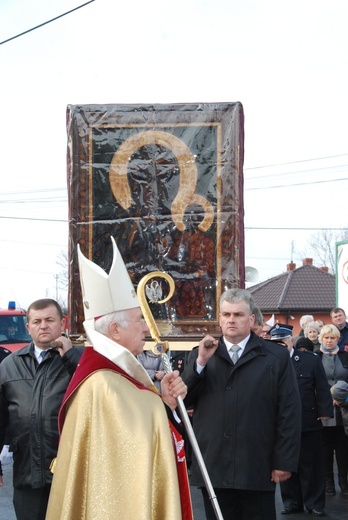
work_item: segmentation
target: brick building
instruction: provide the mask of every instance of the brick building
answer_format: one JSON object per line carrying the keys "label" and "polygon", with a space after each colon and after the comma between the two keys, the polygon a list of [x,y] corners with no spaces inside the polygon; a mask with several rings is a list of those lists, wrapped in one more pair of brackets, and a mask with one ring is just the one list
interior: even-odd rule
{"label": "brick building", "polygon": [[248,288],[267,322],[273,314],[276,322],[293,325],[293,335],[299,334],[300,328],[299,321],[302,315],[310,314],[316,319],[321,319],[326,323],[330,323],[330,310],[336,306],[336,293],[335,276],[329,273],[327,267],[314,267],[312,258],[304,258],[302,266],[296,268],[296,264],[292,262],[286,265],[288,270],[284,273]]}

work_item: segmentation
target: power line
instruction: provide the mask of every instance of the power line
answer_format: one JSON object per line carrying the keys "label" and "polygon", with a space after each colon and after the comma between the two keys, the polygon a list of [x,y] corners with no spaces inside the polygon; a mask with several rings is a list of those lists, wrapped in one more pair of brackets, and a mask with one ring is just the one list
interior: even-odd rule
{"label": "power line", "polygon": [[[58,201],[61,202],[67,202],[68,198],[67,193],[67,188],[45,188],[41,189],[17,191],[2,192],[0,196],[0,204],[7,203],[32,203]],[[245,177],[245,184],[246,184],[253,180],[261,180],[266,178],[277,177],[277,179],[291,175],[291,176],[307,173],[322,171],[332,171],[338,168],[347,168],[348,165],[337,165],[335,166],[329,166],[322,168],[315,168],[307,170],[280,172],[273,174],[269,174],[257,177]],[[298,183],[294,183],[261,187],[255,187],[249,188],[245,187],[245,191],[272,189],[278,189],[288,187],[293,187],[314,184],[322,184],[340,182],[348,180],[348,176],[342,178],[318,180]],[[16,195],[16,196],[40,193],[47,193],[58,192],[64,191],[63,195],[43,198],[21,199],[4,200],[4,197],[11,195]],[[313,159],[283,163],[268,166],[266,167],[281,166],[308,162],[319,161],[340,157],[347,156],[348,154],[343,154],[335,156],[331,156]],[[264,165],[252,168],[244,168],[244,172],[251,170],[266,168]]]}
{"label": "power line", "polygon": [[24,217],[0,216],[0,219],[19,220],[34,221],[51,222],[55,222],[68,223],[68,220],[52,219],[44,219],[31,217],[29,218]]}
{"label": "power line", "polygon": [[318,181],[314,181],[302,182],[287,184],[279,185],[263,186],[265,187],[260,186],[260,187],[245,188],[245,191],[261,190],[270,189],[277,189],[289,187],[294,187],[308,185],[317,184],[321,184],[337,182],[348,181],[348,177],[343,177],[345,178],[331,179],[324,180]]}
{"label": "power line", "polygon": [[0,199],[0,204],[4,205],[5,204],[33,204],[44,203],[42,204],[48,203],[52,204],[53,203],[66,203],[68,199],[66,198],[68,197],[46,197],[44,198],[23,199],[1,200]]}
{"label": "power line", "polygon": [[[272,189],[278,189],[290,187],[298,187],[308,185],[317,185],[330,183],[343,182],[348,181],[348,176],[341,178],[320,180],[314,181],[312,180],[304,182],[295,182],[286,184],[282,184],[254,187],[245,187],[245,191],[267,190]],[[58,202],[63,203],[67,203],[68,197],[64,195],[61,196],[56,196],[41,198],[24,199],[0,200],[0,204],[30,204]],[[277,177],[293,174],[298,172],[286,172],[277,174]],[[244,180],[246,184],[256,178],[249,178]],[[47,189],[48,190],[40,190],[43,192],[48,192],[51,190]],[[36,193],[34,191],[27,193]],[[302,171],[297,173],[303,173]],[[16,194],[20,194],[18,191]],[[3,196],[8,194],[2,194]],[[0,217],[1,218],[7,218],[5,217]],[[257,178],[259,180],[262,178]]]}
{"label": "power line", "polygon": [[290,175],[299,175],[315,173],[325,173],[328,169],[329,171],[346,169],[348,168],[348,164],[341,164],[339,165],[333,165],[322,167],[317,167],[308,169],[294,170],[284,172],[280,171],[276,171],[275,173],[268,173],[264,175],[260,176],[260,175],[250,177],[249,175],[247,178],[247,180],[270,178],[281,175],[283,176]]}
{"label": "power line", "polygon": [[54,273],[52,272],[41,271],[33,270],[18,268],[8,267],[4,266],[0,266],[0,269],[3,270],[15,271],[22,272],[27,272],[41,274],[50,275],[54,276]]}
{"label": "power line", "polygon": [[49,188],[41,188],[26,190],[18,191],[17,189],[16,191],[2,192],[1,195],[6,195],[4,196],[10,195],[27,194],[38,193],[42,193],[62,191],[66,192],[68,188],[57,187],[55,188],[51,187]]}
{"label": "power line", "polygon": [[[24,247],[28,247],[27,246],[31,247],[34,245],[33,241],[29,242],[17,240],[12,240],[14,239],[9,240],[0,238],[0,243],[19,244]],[[49,243],[45,242],[45,243],[35,241],[35,246],[54,247],[66,248],[66,244]]]}
{"label": "power line", "polygon": [[296,164],[315,161],[331,159],[335,158],[348,156],[348,152],[343,154],[336,155],[330,156],[311,159],[307,159],[282,163],[277,163],[269,165],[251,167],[245,169],[247,170],[251,170],[274,167],[291,165],[292,164]]}
{"label": "power line", "polygon": [[295,227],[297,228],[291,227],[253,227],[245,226],[244,229],[247,230],[267,230],[276,231],[280,230],[297,231],[347,231],[347,228],[342,228],[320,227]]}
{"label": "power line", "polygon": [[[348,181],[348,175],[347,177],[332,179],[333,178],[327,179],[314,181],[312,180],[304,182],[295,182],[287,184],[278,185],[272,185],[256,187],[251,187],[249,188],[245,187],[245,191],[263,190],[270,189],[279,189],[289,187],[293,187],[316,184],[318,185],[323,184],[331,183]],[[13,200],[0,200],[0,204],[9,203],[28,203],[49,202],[53,201],[58,202],[67,202],[68,197],[64,195],[61,196],[40,198]],[[302,174],[305,172],[287,172],[275,174],[272,176],[277,176],[278,180],[282,176],[286,176],[296,174]],[[252,178],[245,178],[245,184],[256,179],[261,181],[262,177],[254,177]],[[43,192],[47,191],[47,192],[51,191],[48,189],[46,190],[42,190]],[[327,170],[333,169],[332,167],[328,167]],[[318,171],[318,169],[314,169],[311,171]],[[264,177],[272,177],[268,175]],[[36,193],[34,191],[30,193]],[[309,172],[307,169],[307,173]],[[19,194],[17,191],[17,195]]]}
{"label": "power line", "polygon": [[[322,230],[331,231],[345,231],[347,228],[320,227],[262,227],[244,226],[245,231],[250,230],[267,230],[276,231],[280,230],[299,231],[324,231]],[[27,217],[17,217],[1,216],[0,214],[0,219],[19,220],[33,221],[48,222],[53,222],[68,223],[68,220],[51,219],[47,219]]]}
{"label": "power line", "polygon": [[75,8],[56,17],[40,24],[19,34],[0,42],[0,45],[2,45],[22,36],[26,34],[44,26],[65,16],[95,1],[96,0],[89,0],[89,1]]}
{"label": "power line", "polygon": [[[23,199],[1,200],[1,196],[16,195],[22,195],[39,193],[41,194],[46,193],[63,191],[66,192],[66,188],[42,188],[44,189],[30,190],[25,190],[21,192],[3,192],[0,196],[0,204],[26,204],[49,203],[56,202],[65,204],[67,201],[67,196],[56,196],[41,198]],[[245,187],[245,191],[265,190],[308,185],[333,183],[337,182],[348,181],[347,177],[342,178],[330,179],[306,182],[301,182],[288,184],[259,187],[253,187],[249,188]],[[315,228],[286,228],[282,227],[278,228],[272,227],[247,227],[246,225],[245,230],[268,230],[315,231],[329,230],[332,231],[342,231],[342,228],[329,228],[325,227]],[[8,216],[0,215],[0,219],[46,222],[51,222],[68,223],[68,219],[55,219],[28,217]],[[295,172],[287,172],[283,173],[279,173],[278,177],[287,175],[297,173]],[[312,160],[308,160],[306,161],[295,161],[298,162],[308,162]],[[333,169],[334,167],[323,168],[326,169]],[[323,160],[327,158],[321,158],[317,160]],[[291,163],[283,163],[287,165]],[[245,179],[247,183],[249,179]],[[339,156],[331,156],[334,157],[341,157]]]}
{"label": "power line", "polygon": [[[41,189],[17,191],[2,192],[0,195],[0,204],[14,204],[47,203],[58,202],[66,203],[68,199],[67,188],[43,188]],[[31,198],[25,198],[29,196],[30,194]],[[11,196],[16,198],[8,198]]]}

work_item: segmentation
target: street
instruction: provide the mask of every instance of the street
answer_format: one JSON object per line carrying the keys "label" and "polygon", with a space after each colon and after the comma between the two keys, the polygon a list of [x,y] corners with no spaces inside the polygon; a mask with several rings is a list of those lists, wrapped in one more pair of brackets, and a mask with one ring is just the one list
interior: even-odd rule
{"label": "street", "polygon": [[[12,465],[7,465],[3,467],[4,479],[4,486],[0,490],[0,520],[16,520],[12,502],[12,495],[13,491],[12,484]],[[327,515],[326,518],[333,520],[347,520],[348,516],[348,497],[343,497],[339,491],[337,495],[332,497],[327,497],[326,511]],[[191,491],[193,506],[195,520],[205,520],[203,504],[200,490],[194,487],[191,487]],[[282,505],[279,493],[279,487],[277,487],[276,497],[277,515],[277,520],[288,520],[292,519],[301,520],[307,520],[312,517],[305,513],[293,515],[281,515],[280,512],[282,508]]]}

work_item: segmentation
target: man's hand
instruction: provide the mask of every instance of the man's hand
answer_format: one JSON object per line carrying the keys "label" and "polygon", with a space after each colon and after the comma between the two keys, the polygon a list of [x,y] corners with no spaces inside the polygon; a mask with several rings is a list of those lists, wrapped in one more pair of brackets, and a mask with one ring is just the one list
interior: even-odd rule
{"label": "man's hand", "polygon": [[0,487],[3,486],[3,478],[0,474]]}
{"label": "man's hand", "polygon": [[218,340],[213,337],[214,336],[206,335],[200,342],[198,348],[198,352],[197,363],[202,366],[205,366],[210,358],[213,356],[218,346]]}
{"label": "man's hand", "polygon": [[272,470],[271,479],[272,482],[279,483],[288,480],[291,476],[291,472],[279,470]]}
{"label": "man's hand", "polygon": [[177,397],[181,396],[183,400],[187,394],[187,387],[180,376],[180,372],[176,370],[171,373],[165,375],[161,382],[162,400],[174,411],[177,406]]}
{"label": "man's hand", "polygon": [[52,348],[55,348],[59,353],[61,357],[69,350],[73,347],[72,343],[70,339],[64,336],[60,336],[53,342],[52,343]]}

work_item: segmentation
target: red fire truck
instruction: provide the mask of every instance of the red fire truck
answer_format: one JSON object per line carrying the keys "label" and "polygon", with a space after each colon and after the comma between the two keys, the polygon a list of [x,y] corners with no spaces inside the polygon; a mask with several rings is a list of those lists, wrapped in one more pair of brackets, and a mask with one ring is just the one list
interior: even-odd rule
{"label": "red fire truck", "polygon": [[0,346],[12,352],[16,351],[30,343],[31,337],[26,328],[27,315],[25,310],[16,307],[16,302],[10,301],[7,309],[0,309]]}

